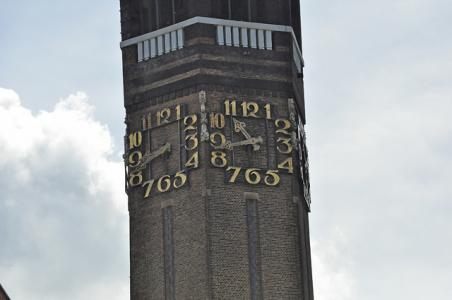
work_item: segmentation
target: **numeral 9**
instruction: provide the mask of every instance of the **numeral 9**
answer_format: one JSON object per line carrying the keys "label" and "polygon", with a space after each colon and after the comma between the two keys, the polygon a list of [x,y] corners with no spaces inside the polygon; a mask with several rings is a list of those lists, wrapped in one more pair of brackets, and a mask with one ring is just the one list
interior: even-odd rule
{"label": "numeral 9", "polygon": [[133,151],[129,156],[128,160],[128,164],[130,167],[134,167],[137,166],[142,158],[142,152],[138,151]]}
{"label": "numeral 9", "polygon": [[210,135],[210,140],[211,144],[214,148],[218,148],[222,146],[226,143],[226,138],[222,133],[218,132],[215,132]]}

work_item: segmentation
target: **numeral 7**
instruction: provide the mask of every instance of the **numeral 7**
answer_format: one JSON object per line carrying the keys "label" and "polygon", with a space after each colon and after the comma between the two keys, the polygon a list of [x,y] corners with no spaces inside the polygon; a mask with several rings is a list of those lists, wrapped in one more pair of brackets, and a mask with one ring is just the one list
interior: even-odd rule
{"label": "numeral 7", "polygon": [[143,183],[143,187],[147,186],[145,193],[144,198],[148,198],[151,193],[155,180],[153,179],[148,181],[147,181]]}
{"label": "numeral 7", "polygon": [[231,167],[231,166],[227,168],[226,171],[231,171],[232,169],[233,173],[229,180],[230,183],[234,183],[236,180],[242,169],[243,168],[237,167]]}

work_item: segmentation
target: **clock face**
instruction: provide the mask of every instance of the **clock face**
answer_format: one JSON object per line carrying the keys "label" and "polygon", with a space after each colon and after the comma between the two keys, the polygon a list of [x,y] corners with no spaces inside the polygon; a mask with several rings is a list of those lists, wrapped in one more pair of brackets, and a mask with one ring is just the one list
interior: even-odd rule
{"label": "clock face", "polygon": [[[280,185],[284,179],[284,174],[295,174],[300,176],[302,194],[308,206],[310,205],[309,167],[303,122],[298,114],[298,121],[294,102],[290,98],[288,108],[289,114],[280,114],[277,107],[271,103],[230,100],[222,101],[220,110],[207,113],[205,93],[200,92],[200,111],[196,113],[189,113],[186,105],[182,104],[154,111],[150,111],[140,116],[140,124],[129,124],[128,134],[125,141],[126,145],[125,163],[126,167],[127,191],[141,187],[144,199],[152,198],[164,193],[180,189],[188,185],[190,170],[198,168],[200,159],[209,160],[212,167],[225,170],[225,184],[235,184],[262,185],[272,187]],[[199,158],[199,148],[201,142],[206,142],[210,145],[209,157]],[[298,167],[294,169],[294,161]]]}
{"label": "clock face", "polygon": [[197,114],[187,114],[184,104],[155,111],[151,111],[141,116],[140,123],[136,130],[131,130],[126,138],[126,153],[125,157],[127,184],[127,190],[142,186],[144,198],[151,198],[156,195],[179,189],[187,184],[190,170],[198,168],[199,164],[199,146],[198,129],[199,119]]}
{"label": "clock face", "polygon": [[212,166],[218,168],[224,168],[226,172],[226,182],[231,183],[241,182],[246,184],[257,185],[277,186],[281,181],[281,174],[293,174],[294,148],[294,138],[296,137],[295,124],[288,119],[277,116],[275,107],[269,103],[264,103],[230,100],[224,100],[222,112],[210,112],[210,161]]}

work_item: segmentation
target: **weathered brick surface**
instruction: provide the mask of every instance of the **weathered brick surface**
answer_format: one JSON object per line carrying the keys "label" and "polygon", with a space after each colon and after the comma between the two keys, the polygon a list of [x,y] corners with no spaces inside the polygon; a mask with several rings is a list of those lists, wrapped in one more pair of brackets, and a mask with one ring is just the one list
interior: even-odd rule
{"label": "weathered brick surface", "polygon": [[[143,187],[129,189],[131,276],[131,299],[170,299],[165,290],[164,225],[163,209],[170,207],[172,212],[171,237],[175,284],[175,299],[250,299],[255,295],[254,299],[313,299],[310,259],[308,217],[307,208],[300,191],[298,174],[282,173],[280,186],[270,187],[261,184],[254,186],[244,183],[243,175],[233,184],[228,182],[229,175],[225,170],[211,166],[209,144],[205,142],[199,144],[200,167],[189,172],[188,184],[180,189],[161,194],[152,194],[150,198],[143,200]],[[304,116],[303,81],[297,76],[292,59],[290,34],[274,33],[274,50],[270,51],[219,46],[215,45],[215,28],[206,24],[187,29],[184,49],[141,63],[136,63],[136,49],[132,47],[123,48],[124,82],[128,132],[139,130],[142,115],[185,103],[188,114],[200,112],[199,93],[202,89],[207,95],[207,111],[223,112],[223,100],[254,101],[263,104],[272,103],[274,117],[288,118],[287,98],[295,98],[300,112]],[[276,169],[283,156],[277,153],[274,120],[236,118],[247,123],[247,129],[255,136],[261,136],[265,141],[260,150],[255,152],[245,147],[238,147],[228,155],[229,164],[245,168]],[[155,149],[167,142],[171,143],[172,151],[170,155],[155,160],[145,172],[147,177],[157,178],[166,174],[173,175],[180,170],[184,160],[184,150],[179,147],[184,138],[182,124],[174,123],[151,130],[149,149]],[[259,292],[253,294],[251,284],[249,235],[250,231],[248,203],[250,194],[255,202],[257,238],[254,252]],[[241,139],[227,125],[223,132],[229,138]]]}

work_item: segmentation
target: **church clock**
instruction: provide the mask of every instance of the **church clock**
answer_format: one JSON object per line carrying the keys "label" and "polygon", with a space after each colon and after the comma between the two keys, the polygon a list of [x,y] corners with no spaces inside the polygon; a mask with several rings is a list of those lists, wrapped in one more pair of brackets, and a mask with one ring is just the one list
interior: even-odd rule
{"label": "church clock", "polygon": [[[223,112],[210,112],[210,139],[211,153],[210,162],[213,167],[225,169],[228,183],[242,182],[252,185],[276,186],[280,183],[282,174],[294,174],[294,151],[296,142],[294,138],[296,126],[288,117],[278,116],[275,108],[270,103],[229,100],[224,100]],[[255,133],[261,132],[264,127],[264,135]],[[270,156],[275,158],[272,162],[268,159]]]}
{"label": "church clock", "polygon": [[[126,139],[126,158],[127,190],[138,188],[143,189],[143,199],[151,198],[156,195],[179,189],[185,186],[189,179],[190,170],[198,168],[199,164],[199,159],[198,114],[185,114],[186,106],[179,104],[179,105],[145,113],[141,116],[139,124],[130,124],[132,128]],[[179,162],[177,168],[166,167],[163,172],[154,171],[153,165],[160,162],[168,165],[168,160],[175,160]],[[174,139],[174,134],[167,134],[172,132],[177,132],[179,139]],[[167,140],[172,136],[172,140]]]}

